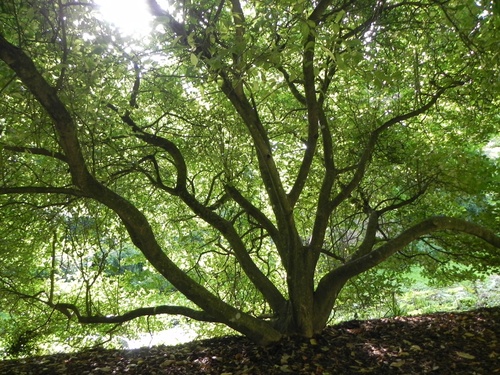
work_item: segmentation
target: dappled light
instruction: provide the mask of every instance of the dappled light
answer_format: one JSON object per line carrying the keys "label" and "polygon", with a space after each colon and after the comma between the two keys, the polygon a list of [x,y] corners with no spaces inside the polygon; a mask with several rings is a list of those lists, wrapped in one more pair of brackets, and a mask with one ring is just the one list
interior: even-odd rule
{"label": "dappled light", "polygon": [[50,371],[54,373],[71,374],[90,372],[145,375],[155,373],[180,375],[209,374],[217,375],[226,374],[270,375],[275,374],[361,374],[387,375],[391,373],[418,374],[432,373],[446,375],[496,374],[499,357],[500,309],[496,307],[463,313],[443,313],[418,317],[403,317],[379,320],[353,321],[326,328],[322,334],[310,339],[293,337],[264,348],[256,345],[247,339],[233,336],[198,341],[174,347],[162,346],[131,351],[122,351],[97,349],[77,354],[47,356],[12,362],[0,362],[0,372],[20,375],[25,372],[37,374]]}

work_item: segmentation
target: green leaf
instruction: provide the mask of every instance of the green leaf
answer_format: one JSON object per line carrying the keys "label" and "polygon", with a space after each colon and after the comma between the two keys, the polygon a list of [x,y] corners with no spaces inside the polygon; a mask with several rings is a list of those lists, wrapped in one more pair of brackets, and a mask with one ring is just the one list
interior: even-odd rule
{"label": "green leaf", "polygon": [[343,17],[345,16],[346,12],[345,10],[343,10],[339,11],[336,15],[334,20],[334,24],[339,24]]}
{"label": "green leaf", "polygon": [[191,63],[193,66],[197,66],[199,60],[197,56],[193,53],[190,54],[190,59]]}

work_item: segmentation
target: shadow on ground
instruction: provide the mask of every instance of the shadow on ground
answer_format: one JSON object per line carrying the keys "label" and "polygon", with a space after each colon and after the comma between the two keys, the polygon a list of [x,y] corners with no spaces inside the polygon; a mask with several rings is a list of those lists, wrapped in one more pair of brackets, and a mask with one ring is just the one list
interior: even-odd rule
{"label": "shadow on ground", "polygon": [[192,342],[176,346],[161,346],[131,350],[93,350],[69,354],[60,354],[0,362],[0,374],[24,375],[45,374],[142,374],[146,375],[183,374],[216,374],[220,375],[255,374],[267,375],[272,374],[383,374],[470,374],[500,375],[499,357],[500,353],[500,306],[466,312],[454,313],[438,313],[419,316],[347,322],[327,328],[314,339],[290,338],[265,348],[256,346],[244,337],[232,336]]}

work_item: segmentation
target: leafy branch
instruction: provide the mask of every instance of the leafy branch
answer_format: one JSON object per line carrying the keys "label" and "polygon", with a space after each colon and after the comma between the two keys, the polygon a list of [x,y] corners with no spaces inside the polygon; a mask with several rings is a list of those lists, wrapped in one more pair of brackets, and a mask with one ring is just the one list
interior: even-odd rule
{"label": "leafy branch", "polygon": [[407,229],[394,238],[386,242],[374,250],[368,252],[363,249],[356,254],[357,256],[351,260],[326,274],[320,281],[315,293],[317,297],[317,309],[318,313],[324,313],[331,310],[332,305],[331,300],[332,295],[338,292],[349,279],[378,265],[395,253],[403,249],[412,242],[417,240],[424,236],[434,232],[449,231],[462,232],[476,237],[497,248],[500,248],[500,237],[490,230],[465,220],[449,217],[434,217],[422,221]]}
{"label": "leafy branch", "polygon": [[46,301],[47,305],[60,312],[70,319],[74,316],[79,323],[92,324],[112,324],[123,323],[144,316],[155,316],[164,314],[173,315],[182,315],[199,321],[210,322],[221,322],[221,320],[213,317],[202,311],[180,306],[164,305],[160,305],[152,307],[144,307],[135,309],[119,315],[108,315],[104,316],[100,315],[82,315],[79,309],[76,305],[67,303],[57,303],[53,304]]}

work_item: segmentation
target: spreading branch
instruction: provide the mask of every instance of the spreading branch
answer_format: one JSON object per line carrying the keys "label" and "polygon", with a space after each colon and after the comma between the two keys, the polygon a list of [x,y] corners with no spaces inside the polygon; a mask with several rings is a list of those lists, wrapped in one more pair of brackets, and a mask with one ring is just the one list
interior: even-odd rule
{"label": "spreading branch", "polygon": [[0,194],[4,195],[23,194],[57,194],[74,196],[79,197],[91,197],[83,191],[73,188],[62,187],[58,187],[26,186],[19,186],[17,187],[0,187]]}
{"label": "spreading branch", "polygon": [[36,147],[27,147],[7,145],[4,145],[2,149],[18,153],[26,153],[35,155],[39,155],[46,156],[57,159],[66,163],[67,163],[67,159],[65,155],[59,152],[52,151],[44,148]]}
{"label": "spreading branch", "polygon": [[105,316],[99,315],[83,316],[76,305],[67,303],[58,303],[52,304],[47,302],[48,305],[54,309],[64,314],[66,317],[71,318],[75,317],[79,323],[90,324],[117,324],[126,322],[137,318],[146,316],[169,315],[182,315],[199,321],[219,323],[222,321],[204,312],[181,306],[162,305],[151,307],[144,307],[135,309],[119,315],[109,315]]}
{"label": "spreading branch", "polygon": [[366,271],[378,265],[397,252],[402,250],[412,242],[418,240],[422,237],[434,232],[449,231],[465,233],[476,237],[495,247],[500,249],[500,237],[490,230],[465,220],[449,217],[434,217],[423,221],[409,228],[396,237],[388,241],[379,247],[363,255],[364,251],[357,253],[357,257],[326,274],[320,281],[315,293],[316,311],[319,313],[325,313],[331,310],[335,295],[349,279]]}

